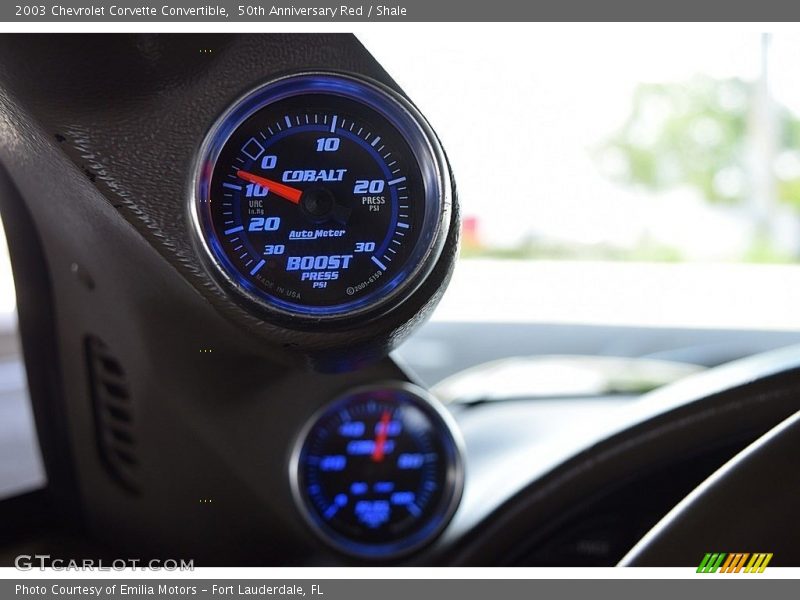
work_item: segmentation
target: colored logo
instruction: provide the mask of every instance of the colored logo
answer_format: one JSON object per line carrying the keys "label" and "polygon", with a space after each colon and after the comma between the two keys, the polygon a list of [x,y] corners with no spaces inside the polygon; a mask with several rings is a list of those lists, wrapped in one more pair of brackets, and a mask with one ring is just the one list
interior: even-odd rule
{"label": "colored logo", "polygon": [[773,553],[706,553],[697,569],[697,573],[715,573],[718,571],[721,573],[763,573],[766,568],[773,557]]}

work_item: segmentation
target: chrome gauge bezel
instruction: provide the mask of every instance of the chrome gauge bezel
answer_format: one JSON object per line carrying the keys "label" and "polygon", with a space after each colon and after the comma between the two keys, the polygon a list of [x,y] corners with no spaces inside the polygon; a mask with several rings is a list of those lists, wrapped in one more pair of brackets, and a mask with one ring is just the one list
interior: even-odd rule
{"label": "chrome gauge bezel", "polygon": [[[394,561],[414,553],[429,545],[438,538],[450,522],[460,503],[463,494],[465,479],[465,445],[456,422],[444,405],[423,388],[407,382],[397,382],[392,381],[372,384],[349,389],[321,407],[310,417],[296,438],[292,447],[289,462],[289,480],[295,504],[303,519],[320,540],[337,552],[358,559],[376,561]],[[303,450],[311,432],[324,416],[350,398],[370,391],[399,391],[413,399],[412,403],[434,422],[438,431],[446,436],[445,446],[450,454],[444,478],[447,489],[446,495],[431,518],[431,525],[400,541],[383,544],[365,544],[346,538],[326,525],[316,512],[302,486],[301,461]]]}
{"label": "chrome gauge bezel", "polygon": [[[192,235],[208,269],[225,290],[230,291],[263,316],[287,317],[296,322],[321,323],[380,316],[400,304],[418,289],[434,267],[442,252],[449,232],[452,209],[451,176],[444,152],[436,136],[422,115],[407,99],[383,84],[354,75],[331,72],[313,71],[287,75],[262,84],[238,98],[216,121],[203,140],[195,161],[189,207]],[[399,271],[373,291],[355,300],[328,307],[299,306],[272,296],[249,282],[223,252],[211,218],[210,185],[217,159],[230,136],[254,113],[280,100],[309,93],[341,96],[360,103],[377,112],[399,131],[408,144],[421,172],[425,192],[423,226],[412,254]]]}

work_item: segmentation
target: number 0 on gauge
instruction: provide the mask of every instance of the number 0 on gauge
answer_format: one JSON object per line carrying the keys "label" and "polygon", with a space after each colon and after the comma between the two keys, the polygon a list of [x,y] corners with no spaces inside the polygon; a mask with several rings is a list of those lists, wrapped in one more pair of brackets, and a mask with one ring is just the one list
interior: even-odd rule
{"label": "number 0 on gauge", "polygon": [[191,205],[192,223],[216,277],[240,298],[265,312],[320,322],[389,309],[409,296],[430,272],[441,252],[450,222],[450,174],[441,147],[425,120],[405,98],[381,85],[355,77],[328,73],[307,73],[285,77],[259,87],[238,100],[220,118],[204,140],[198,159]]}

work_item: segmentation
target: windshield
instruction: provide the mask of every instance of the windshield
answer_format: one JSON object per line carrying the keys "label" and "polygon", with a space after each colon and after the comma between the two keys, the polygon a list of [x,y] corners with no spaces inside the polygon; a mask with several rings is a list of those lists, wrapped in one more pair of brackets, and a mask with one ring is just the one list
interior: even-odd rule
{"label": "windshield", "polygon": [[[611,36],[587,27],[569,35],[539,27],[534,36],[508,25],[498,29],[460,28],[431,36],[425,45],[403,45],[389,33],[362,35],[361,40],[394,75],[435,124],[452,161],[463,211],[462,257],[452,285],[433,318],[434,323],[558,324],[644,328],[778,332],[800,331],[800,268],[800,88],[796,84],[795,58],[800,50],[800,41],[787,34],[685,29],[678,44],[675,36],[637,25]],[[764,335],[752,339],[740,353],[763,349]],[[794,342],[794,337],[779,337],[774,344]],[[481,358],[497,358],[491,351]],[[577,346],[566,351],[587,351]]]}

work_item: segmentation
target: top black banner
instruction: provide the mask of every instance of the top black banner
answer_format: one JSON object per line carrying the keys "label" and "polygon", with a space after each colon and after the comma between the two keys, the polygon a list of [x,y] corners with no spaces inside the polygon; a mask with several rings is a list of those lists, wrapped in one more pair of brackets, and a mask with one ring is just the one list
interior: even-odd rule
{"label": "top black banner", "polygon": [[0,21],[5,22],[329,22],[640,22],[773,22],[798,20],[800,4],[777,0],[762,0],[758,2],[739,2],[728,0],[674,0],[670,2],[643,2],[639,0],[561,0],[557,2],[525,2],[518,0],[396,0],[385,3],[346,3],[321,0],[293,0],[285,2],[265,2],[241,0],[216,0],[211,2],[176,0],[61,0],[40,2],[16,2],[0,4]]}

